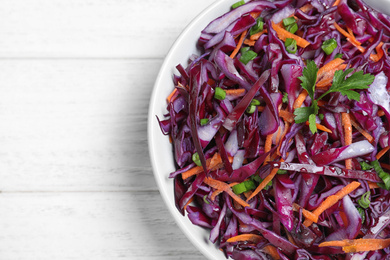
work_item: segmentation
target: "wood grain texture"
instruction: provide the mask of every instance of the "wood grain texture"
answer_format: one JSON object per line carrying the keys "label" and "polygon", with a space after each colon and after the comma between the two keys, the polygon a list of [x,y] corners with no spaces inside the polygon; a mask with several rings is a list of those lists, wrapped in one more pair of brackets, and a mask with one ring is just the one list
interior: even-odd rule
{"label": "wood grain texture", "polygon": [[187,24],[214,0],[75,0],[0,0],[0,147],[0,260],[58,259],[87,260],[92,259],[171,260],[182,259],[195,260],[206,259],[187,239],[173,220],[161,198],[154,179],[147,146],[147,117],[150,97],[155,79],[164,57],[174,41]]}
{"label": "wood grain texture", "polygon": [[103,260],[112,259],[167,260],[184,259],[197,260],[204,259],[188,241],[177,232],[177,227],[166,210],[158,192],[119,192],[83,193],[74,192],[70,193],[2,193],[0,199],[0,259],[38,259],[42,260],[63,259],[99,259]]}
{"label": "wood grain texture", "polygon": [[6,179],[6,182],[0,182],[0,191],[86,191],[135,190],[156,189],[152,173],[147,146],[147,116],[149,101],[155,78],[162,61],[158,59],[138,60],[50,60],[0,60],[0,79],[2,92],[6,95],[0,95],[0,120],[8,123],[0,125],[0,179]]}
{"label": "wood grain texture", "polygon": [[49,57],[88,57],[149,58],[164,57],[171,45],[183,29],[195,16],[213,2],[209,0],[83,0],[37,0],[33,1],[17,0],[0,0],[0,34],[3,38],[0,42],[0,57],[30,57],[34,58]]}

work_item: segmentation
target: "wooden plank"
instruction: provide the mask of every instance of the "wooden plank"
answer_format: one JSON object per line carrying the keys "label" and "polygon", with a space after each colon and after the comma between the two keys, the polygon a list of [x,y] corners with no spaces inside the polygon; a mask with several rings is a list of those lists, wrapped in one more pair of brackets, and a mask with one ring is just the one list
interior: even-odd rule
{"label": "wooden plank", "polygon": [[103,193],[73,193],[0,193],[0,258],[26,260],[35,259],[46,260],[59,259],[63,260],[110,259],[155,260],[159,259],[168,260],[182,259],[199,260],[204,258],[186,238],[173,221],[165,206],[158,192],[125,192]]}
{"label": "wooden plank", "polygon": [[150,97],[156,75],[162,61],[157,59],[139,60],[49,60],[0,60],[0,80],[1,84],[0,109],[0,179],[5,181],[0,182],[0,191],[69,191],[156,190],[147,147],[147,116]]}
{"label": "wooden plank", "polygon": [[163,57],[180,33],[190,21],[204,9],[213,2],[209,0],[134,0],[130,1],[120,0],[66,0],[38,0],[34,1],[14,0],[1,0],[0,5],[0,57],[23,57],[107,57],[111,58],[116,57],[121,58],[125,57],[140,58]]}

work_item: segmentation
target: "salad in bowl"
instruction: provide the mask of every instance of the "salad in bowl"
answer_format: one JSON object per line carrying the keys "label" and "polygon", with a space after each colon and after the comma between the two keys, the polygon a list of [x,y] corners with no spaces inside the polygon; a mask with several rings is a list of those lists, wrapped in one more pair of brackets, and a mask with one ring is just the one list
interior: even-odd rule
{"label": "salad in bowl", "polygon": [[170,94],[160,98],[166,102],[164,114],[153,118],[167,138],[174,163],[174,169],[166,174],[172,184],[172,198],[178,212],[189,219],[191,223],[207,231],[209,241],[227,258],[238,259],[390,259],[390,159],[389,145],[390,123],[390,61],[389,57],[390,21],[389,17],[368,7],[362,0],[299,0],[255,1],[234,2],[227,12],[209,21],[198,33],[194,52],[185,54],[188,62],[176,64]]}

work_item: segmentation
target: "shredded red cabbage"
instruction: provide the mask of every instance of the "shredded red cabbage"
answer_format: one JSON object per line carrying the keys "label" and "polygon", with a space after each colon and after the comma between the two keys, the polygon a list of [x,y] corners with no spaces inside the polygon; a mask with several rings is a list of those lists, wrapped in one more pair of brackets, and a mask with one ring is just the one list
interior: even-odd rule
{"label": "shredded red cabbage", "polygon": [[[186,214],[193,224],[210,230],[210,241],[220,248],[229,259],[389,259],[390,248],[346,254],[341,247],[320,247],[321,242],[348,239],[370,238],[390,239],[390,174],[390,152],[386,151],[390,141],[390,60],[389,56],[390,38],[390,18],[366,6],[362,0],[284,0],[278,1],[252,0],[211,21],[199,35],[200,56],[191,55],[188,64],[177,65],[178,75],[174,75],[175,90],[169,98],[166,117],[158,120],[162,131],[171,138],[177,171],[170,174],[174,182],[175,204],[182,215]],[[350,93],[335,91],[322,98],[323,94],[333,86],[335,70],[329,69],[320,77],[331,77],[327,86],[317,87],[297,107],[295,102],[304,89],[303,75],[309,59],[320,69],[337,58],[344,60],[339,70],[352,69],[348,77],[357,72],[373,75],[375,79],[365,88],[353,88],[361,98],[351,98]],[[330,196],[335,194],[352,181],[360,182],[360,186],[319,215],[317,222],[305,227],[303,210],[313,211]],[[286,47],[286,38],[280,35],[273,26],[278,26],[285,30],[290,30],[284,18],[293,18],[298,29],[294,34],[297,45],[295,52]],[[246,189],[236,195],[244,201],[250,206],[244,206],[223,189],[205,184],[209,178],[233,187],[238,184]],[[254,189],[277,168],[277,173],[263,189],[248,200]],[[306,122],[296,122],[298,107],[313,114]],[[347,133],[342,113],[347,113],[351,119],[351,132]],[[261,36],[255,37],[250,34],[262,20]],[[325,52],[324,42],[332,38],[337,44]],[[370,190],[369,205],[361,206],[360,200]],[[216,97],[216,88],[221,88],[227,97]],[[256,239],[236,239],[241,235],[256,235]],[[200,167],[191,159],[196,152],[199,157]],[[306,47],[301,46],[300,39],[309,42]],[[318,110],[311,110],[315,101]],[[214,162],[216,153],[219,161]],[[252,57],[247,61],[248,52]],[[190,171],[195,172],[184,178]]]}

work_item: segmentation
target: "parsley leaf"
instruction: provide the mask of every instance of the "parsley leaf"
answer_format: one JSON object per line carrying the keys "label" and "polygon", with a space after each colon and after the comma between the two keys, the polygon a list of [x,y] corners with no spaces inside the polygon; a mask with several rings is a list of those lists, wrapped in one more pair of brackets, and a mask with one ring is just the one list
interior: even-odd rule
{"label": "parsley leaf", "polygon": [[303,69],[301,77],[297,77],[302,81],[301,85],[308,93],[311,99],[314,100],[315,86],[317,79],[317,73],[319,69],[314,61],[308,61],[306,67]]}
{"label": "parsley leaf", "polygon": [[296,108],[294,111],[295,118],[294,119],[296,123],[303,123],[309,120],[309,127],[312,133],[317,132],[316,121],[316,116],[319,110],[318,101],[320,100],[328,94],[334,92],[339,92],[351,100],[360,101],[360,94],[353,89],[367,89],[376,77],[370,74],[364,74],[362,70],[349,75],[355,70],[351,68],[344,71],[340,70],[336,71],[333,78],[333,82],[331,87],[317,99],[314,99],[318,68],[314,61],[308,61],[306,66],[303,70],[300,78],[302,88],[307,91],[312,101],[311,107],[306,107]]}
{"label": "parsley leaf", "polygon": [[336,71],[333,79],[333,83],[329,90],[323,94],[320,98],[321,98],[330,93],[335,92],[339,92],[343,95],[348,97],[348,99],[353,100],[360,101],[360,94],[352,89],[367,89],[376,77],[370,74],[365,74],[361,71],[356,72],[349,77],[345,78],[354,70],[352,69],[348,69],[344,71],[340,70]]}

